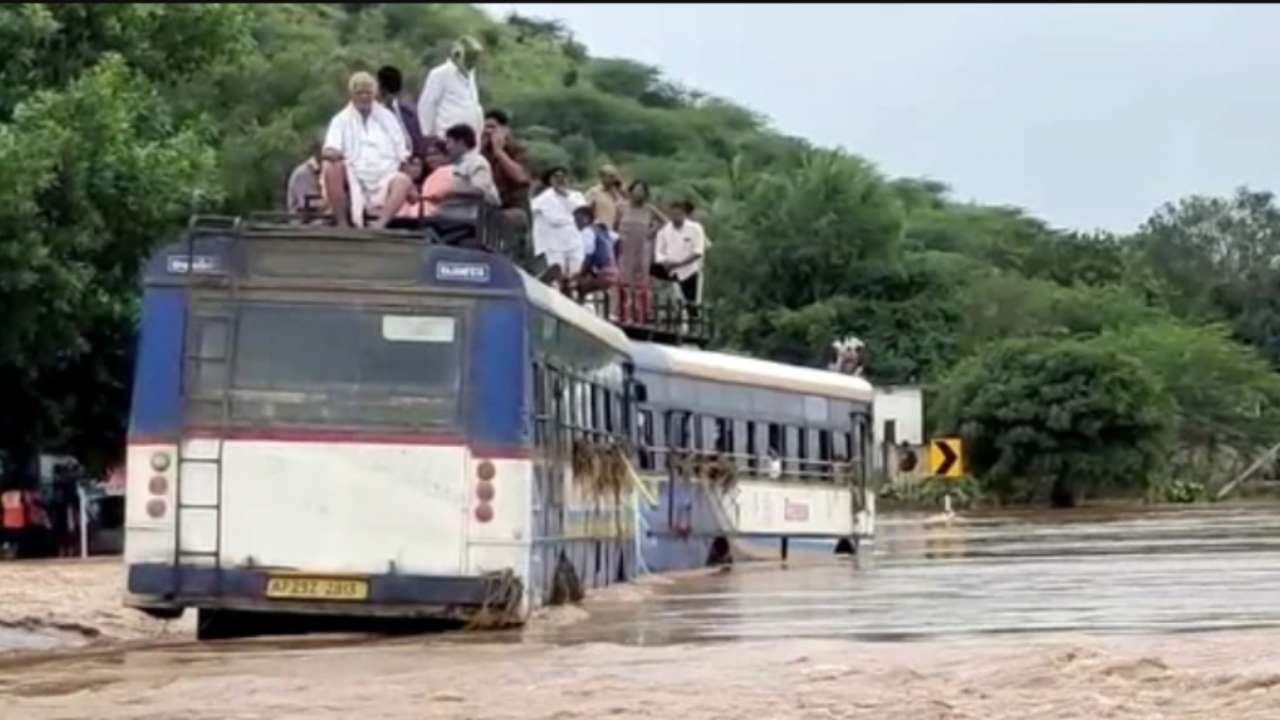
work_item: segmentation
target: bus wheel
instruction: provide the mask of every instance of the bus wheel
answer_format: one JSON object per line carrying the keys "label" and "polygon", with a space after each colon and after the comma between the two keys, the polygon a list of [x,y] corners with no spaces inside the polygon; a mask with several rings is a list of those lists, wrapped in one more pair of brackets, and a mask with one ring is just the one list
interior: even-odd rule
{"label": "bus wheel", "polygon": [[156,608],[142,608],[143,612],[150,617],[164,621],[174,620],[180,618],[184,613],[185,608],[181,607],[171,608]]}
{"label": "bus wheel", "polygon": [[231,639],[247,635],[249,630],[246,614],[241,612],[209,608],[199,608],[197,615],[197,623],[196,636],[198,640],[205,641]]}
{"label": "bus wheel", "polygon": [[726,537],[722,536],[718,536],[712,541],[709,552],[707,562],[707,566],[714,566],[731,565],[733,561],[730,545]]}
{"label": "bus wheel", "polygon": [[841,538],[837,543],[835,547],[835,554],[840,555],[852,555],[856,554],[856,548],[848,538]]}

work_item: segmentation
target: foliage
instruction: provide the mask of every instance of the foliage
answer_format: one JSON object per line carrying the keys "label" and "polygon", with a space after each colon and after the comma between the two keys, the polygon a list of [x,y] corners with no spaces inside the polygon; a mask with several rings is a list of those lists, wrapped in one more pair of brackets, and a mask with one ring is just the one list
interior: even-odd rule
{"label": "foliage", "polygon": [[955,368],[947,380],[936,407],[942,429],[965,438],[970,466],[1002,500],[1025,501],[1047,499],[1060,506],[1073,505],[1085,497],[1105,492],[1139,491],[1169,451],[1172,401],[1134,359],[1075,340],[1037,340],[1003,340],[987,347]]}
{"label": "foliage", "polygon": [[343,104],[349,73],[394,63],[412,97],[458,35],[476,36],[486,48],[479,71],[482,102],[508,111],[535,167],[564,164],[584,186],[606,160],[653,186],[658,204],[692,198],[710,237],[707,296],[716,304],[721,346],[795,363],[825,366],[833,338],[853,334],[868,342],[870,379],[878,383],[920,383],[929,391],[932,427],[962,427],[988,460],[974,469],[1006,499],[1118,491],[1128,492],[1156,480],[1154,450],[1174,452],[1164,482],[1213,482],[1277,440],[1275,365],[1280,361],[1280,213],[1271,194],[1243,188],[1230,198],[1190,197],[1162,207],[1134,235],[1084,234],[1056,229],[1020,209],[955,201],[944,181],[927,178],[888,178],[864,157],[819,148],[769,129],[767,119],[747,108],[675,83],[652,66],[622,58],[592,58],[562,23],[513,14],[497,21],[474,6],[444,4],[22,5],[0,7],[0,160],[19,171],[0,177],[0,384],[8,410],[0,420],[0,451],[20,456],[40,444],[100,464],[118,450],[127,403],[139,261],[196,207],[239,213],[280,205],[286,179]]}
{"label": "foliage", "polygon": [[1208,497],[1208,490],[1204,483],[1193,480],[1177,479],[1158,484],[1156,488],[1156,498],[1164,502],[1186,504],[1202,501]]}
{"label": "foliage", "polygon": [[1175,204],[1166,204],[1144,224],[1134,242],[1142,262],[1155,278],[1154,293],[1178,315],[1198,319],[1224,319],[1231,324],[1237,336],[1261,349],[1274,364],[1280,361],[1280,242],[1280,212],[1271,193],[1240,188],[1232,198],[1188,197]]}
{"label": "foliage", "polygon": [[217,201],[219,189],[210,182],[216,166],[209,128],[198,115],[180,121],[163,98],[163,90],[185,80],[205,63],[228,56],[247,39],[240,11],[192,6],[21,6],[0,8],[0,27],[12,42],[5,44],[5,91],[22,93],[0,101],[0,163],[23,170],[0,176],[0,302],[5,320],[0,326],[0,394],[7,399],[0,421],[0,448],[22,465],[40,445],[73,447],[91,462],[120,452],[136,304],[136,273],[141,261],[165,233],[203,203]]}
{"label": "foliage", "polygon": [[949,495],[952,500],[952,507],[956,510],[974,509],[982,503],[983,495],[981,484],[972,476],[965,476],[957,479],[938,477],[929,477],[915,483],[887,486],[881,494],[882,498],[913,506],[934,509],[942,509],[945,505],[945,498]]}

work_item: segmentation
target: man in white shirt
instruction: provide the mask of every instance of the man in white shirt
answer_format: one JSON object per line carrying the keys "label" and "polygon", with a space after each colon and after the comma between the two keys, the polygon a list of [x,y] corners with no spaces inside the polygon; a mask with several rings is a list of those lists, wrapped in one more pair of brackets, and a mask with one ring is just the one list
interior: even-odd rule
{"label": "man in white shirt", "polygon": [[571,278],[580,272],[585,258],[582,237],[574,218],[574,210],[586,203],[581,194],[568,188],[567,168],[557,166],[549,169],[541,176],[545,189],[534,198],[531,204],[534,257],[544,256],[547,268],[547,277]]}
{"label": "man in white shirt", "polygon": [[701,285],[703,262],[707,244],[705,233],[701,224],[689,218],[694,208],[691,202],[681,201],[673,204],[671,219],[657,234],[655,241],[654,261],[668,278],[677,284],[684,299],[689,305],[690,317],[697,317],[697,305],[701,299]]}
{"label": "man in white shirt", "polygon": [[455,42],[449,59],[431,70],[427,75],[418,103],[418,120],[424,137],[442,137],[447,130],[457,124],[465,124],[471,127],[478,137],[483,127],[483,111],[480,105],[476,80],[476,65],[483,48],[473,39],[465,37]]}
{"label": "man in white shirt", "polygon": [[400,170],[409,153],[408,146],[398,118],[385,106],[374,101],[377,85],[372,75],[357,71],[349,81],[350,103],[331,120],[323,145],[325,191],[338,225],[363,225],[365,208],[380,211],[374,227],[384,227],[407,200],[416,201],[416,191],[410,178]]}

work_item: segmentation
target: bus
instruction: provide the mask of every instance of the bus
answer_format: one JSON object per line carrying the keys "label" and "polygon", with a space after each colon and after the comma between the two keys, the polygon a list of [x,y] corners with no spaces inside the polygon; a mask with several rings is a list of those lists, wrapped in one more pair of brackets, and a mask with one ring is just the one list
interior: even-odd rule
{"label": "bus", "polygon": [[874,496],[867,484],[873,388],[862,378],[734,355],[637,341],[630,346],[639,402],[637,424],[638,465],[649,489],[641,514],[643,559],[647,570],[663,571],[732,560],[735,549],[747,556],[775,541],[785,559],[791,539],[850,553],[874,532]]}
{"label": "bus", "polygon": [[[146,265],[127,451],[125,556],[127,605],[162,618],[197,610],[199,638],[226,637],[263,613],[522,622],[537,606],[569,600],[644,572],[702,566],[729,540],[816,535],[854,543],[868,531],[859,490],[865,482],[865,382],[829,373],[633,341],[616,326],[526,274],[500,254],[431,243],[411,231],[345,229],[267,219],[199,216],[179,240],[158,250]],[[708,447],[740,471],[737,489],[698,473]],[[776,447],[784,472],[753,475],[766,447]],[[784,524],[769,520],[779,501]]]}

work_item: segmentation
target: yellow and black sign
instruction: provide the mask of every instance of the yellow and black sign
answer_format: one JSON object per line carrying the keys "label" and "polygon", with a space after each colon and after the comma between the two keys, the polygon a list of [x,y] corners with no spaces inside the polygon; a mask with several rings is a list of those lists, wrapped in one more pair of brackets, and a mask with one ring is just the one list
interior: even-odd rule
{"label": "yellow and black sign", "polygon": [[933,475],[953,478],[964,476],[963,444],[961,438],[938,438],[930,441],[929,450],[929,459],[930,471]]}

